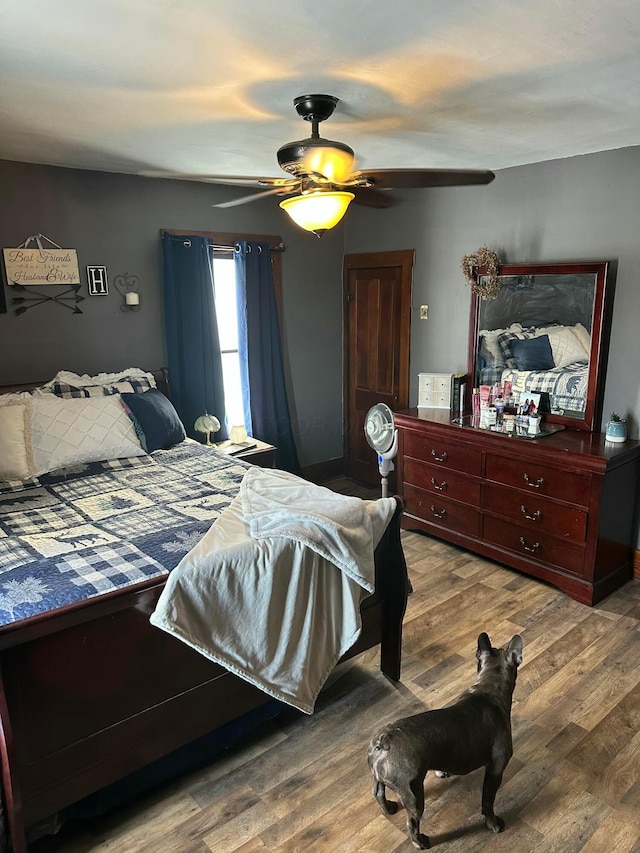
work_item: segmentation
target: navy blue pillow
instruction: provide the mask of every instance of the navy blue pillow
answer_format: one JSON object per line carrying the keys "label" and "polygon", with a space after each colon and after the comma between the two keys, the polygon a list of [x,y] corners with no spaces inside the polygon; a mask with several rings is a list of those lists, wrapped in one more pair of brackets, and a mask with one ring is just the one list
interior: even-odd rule
{"label": "navy blue pillow", "polygon": [[541,335],[540,337],[512,341],[510,345],[516,364],[517,369],[522,371],[529,370],[548,370],[555,367],[552,351],[548,335]]}
{"label": "navy blue pillow", "polygon": [[141,393],[121,393],[121,398],[128,411],[138,423],[142,431],[144,438],[143,446],[147,453],[160,449],[167,449],[184,440],[186,436],[185,429],[173,405],[165,395],[157,389],[153,388]]}

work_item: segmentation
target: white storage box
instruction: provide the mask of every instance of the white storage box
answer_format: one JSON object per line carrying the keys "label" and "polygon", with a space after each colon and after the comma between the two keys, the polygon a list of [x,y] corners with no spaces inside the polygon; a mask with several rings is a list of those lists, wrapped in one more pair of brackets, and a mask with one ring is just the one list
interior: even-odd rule
{"label": "white storage box", "polygon": [[420,373],[418,377],[419,381],[418,388],[418,408],[450,408],[451,400],[451,391],[453,374],[435,373]]}

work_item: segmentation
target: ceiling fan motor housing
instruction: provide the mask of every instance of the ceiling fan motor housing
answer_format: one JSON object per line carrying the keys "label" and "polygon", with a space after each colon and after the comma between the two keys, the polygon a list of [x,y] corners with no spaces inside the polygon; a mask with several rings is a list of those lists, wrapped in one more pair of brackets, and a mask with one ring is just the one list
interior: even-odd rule
{"label": "ceiling fan motor housing", "polygon": [[304,177],[323,178],[332,183],[339,183],[347,181],[351,173],[354,160],[354,150],[344,143],[318,138],[311,137],[306,139],[287,143],[278,150],[277,155],[278,163],[283,170],[297,177]]}

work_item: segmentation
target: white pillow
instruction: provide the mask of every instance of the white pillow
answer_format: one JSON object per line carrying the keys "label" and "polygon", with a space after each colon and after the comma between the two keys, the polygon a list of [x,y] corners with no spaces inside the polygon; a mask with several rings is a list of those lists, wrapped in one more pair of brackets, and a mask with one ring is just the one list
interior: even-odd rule
{"label": "white pillow", "polygon": [[578,361],[588,361],[589,356],[578,338],[571,327],[565,327],[561,326],[556,329],[550,328],[547,332],[551,346],[554,362],[556,367],[563,367]]}
{"label": "white pillow", "polygon": [[591,349],[591,339],[590,334],[586,328],[580,322],[571,329],[580,341],[588,356],[590,355]]}
{"label": "white pillow", "polygon": [[24,391],[26,392],[16,392],[5,394],[0,394],[0,407],[11,405],[17,403],[24,403],[30,401],[32,398],[32,393]]}
{"label": "white pillow", "polygon": [[71,371],[61,370],[55,375],[53,379],[43,385],[44,388],[48,388],[57,383],[64,383],[79,388],[87,386],[106,385],[119,381],[125,378],[144,378],[148,379],[152,387],[156,387],[156,382],[152,374],[139,368],[131,368],[115,373],[102,373],[92,376],[88,374],[80,375]]}
{"label": "white pillow", "polygon": [[24,403],[15,403],[0,406],[0,480],[25,480],[33,475],[33,461],[28,426],[28,405]]}
{"label": "white pillow", "polygon": [[30,403],[31,413],[31,439],[36,476],[74,464],[145,455],[144,451],[136,436],[132,421],[125,412],[117,395],[70,399],[47,395],[35,399]]}

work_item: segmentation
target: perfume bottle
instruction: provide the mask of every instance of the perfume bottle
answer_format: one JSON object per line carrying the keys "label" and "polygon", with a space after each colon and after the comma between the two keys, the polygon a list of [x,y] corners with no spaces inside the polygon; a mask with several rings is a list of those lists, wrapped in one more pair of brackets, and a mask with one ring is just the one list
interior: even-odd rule
{"label": "perfume bottle", "polygon": [[471,411],[472,417],[472,425],[476,427],[479,426],[480,418],[480,393],[479,388],[472,388],[472,407]]}

